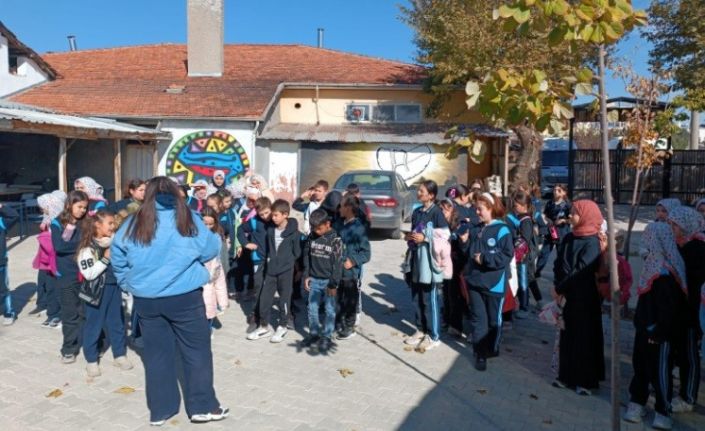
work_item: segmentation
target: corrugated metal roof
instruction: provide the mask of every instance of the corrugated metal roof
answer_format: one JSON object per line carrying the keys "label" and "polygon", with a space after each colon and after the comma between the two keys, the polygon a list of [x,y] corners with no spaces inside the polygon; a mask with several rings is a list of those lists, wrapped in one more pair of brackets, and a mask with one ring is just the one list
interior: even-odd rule
{"label": "corrugated metal roof", "polygon": [[[450,124],[437,123],[417,124],[357,124],[323,125],[292,123],[278,123],[265,126],[258,138],[270,140],[285,140],[327,142],[344,142],[355,143],[359,142],[382,143],[389,143],[430,144],[445,145],[450,144],[450,140],[445,137],[447,130],[451,128]],[[500,138],[509,136],[507,132],[484,124],[466,124],[462,126],[479,137],[485,137]]]}
{"label": "corrugated metal roof", "polygon": [[3,101],[0,101],[0,120],[6,120],[0,122],[0,130],[10,131],[20,128],[24,131],[33,125],[46,125],[68,130],[72,130],[98,137],[112,138],[129,137],[142,137],[146,139],[169,138],[169,133],[103,118],[87,117],[82,117],[57,113],[44,109],[32,106]]}

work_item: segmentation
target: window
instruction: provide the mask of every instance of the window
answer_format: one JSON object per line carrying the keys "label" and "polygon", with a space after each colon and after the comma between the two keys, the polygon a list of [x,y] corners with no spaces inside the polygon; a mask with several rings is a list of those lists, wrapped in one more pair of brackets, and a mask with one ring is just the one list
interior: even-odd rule
{"label": "window", "polygon": [[406,104],[404,105],[395,105],[396,109],[396,122],[421,122],[421,106],[416,104]]}
{"label": "window", "polygon": [[392,183],[393,179],[388,174],[366,173],[351,173],[345,174],[335,183],[334,189],[343,190],[350,184],[355,182],[361,190],[392,190]]}
{"label": "window", "polygon": [[16,55],[10,55],[9,58],[9,73],[13,75],[17,75],[18,71],[18,56]]}
{"label": "window", "polygon": [[370,105],[354,104],[349,104],[346,109],[346,120],[351,122],[370,121]]}
{"label": "window", "polygon": [[373,120],[376,122],[395,122],[395,105],[378,105],[374,107],[373,116]]}

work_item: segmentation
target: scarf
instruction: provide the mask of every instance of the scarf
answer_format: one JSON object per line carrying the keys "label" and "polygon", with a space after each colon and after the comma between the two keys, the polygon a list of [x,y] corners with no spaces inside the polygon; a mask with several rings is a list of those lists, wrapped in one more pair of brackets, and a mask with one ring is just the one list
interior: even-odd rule
{"label": "scarf", "polygon": [[57,190],[53,192],[41,195],[37,199],[37,204],[43,212],[42,220],[41,223],[45,228],[48,227],[52,220],[58,217],[63,210],[65,203],[66,195],[63,191]]}
{"label": "scarf", "polygon": [[107,237],[95,238],[93,239],[95,245],[100,248],[105,249],[109,248],[111,245],[113,240],[113,236],[109,236],[111,237]]}
{"label": "scarf", "polygon": [[659,201],[658,200],[657,206],[662,206],[666,211],[669,215],[670,215],[672,211],[676,208],[681,206],[681,203],[679,199],[673,198],[666,198],[668,199],[663,199]]}
{"label": "scarf", "polygon": [[686,275],[684,262],[679,252],[670,227],[665,223],[657,222],[653,222],[647,225],[642,237],[641,244],[641,248],[646,254],[643,267],[638,281],[637,290],[638,295],[642,295],[650,291],[654,280],[658,278],[662,275],[664,270],[673,275],[682,291],[687,295]]}
{"label": "scarf", "polygon": [[61,236],[63,241],[68,242],[70,241],[76,229],[76,224],[68,223],[65,227],[63,231]]}
{"label": "scarf", "polygon": [[573,227],[573,234],[577,237],[583,237],[595,235],[601,231],[602,224],[604,220],[600,210],[596,203],[590,200],[580,200],[573,202],[573,210],[580,218],[578,224]]}
{"label": "scarf", "polygon": [[698,211],[700,206],[705,205],[705,198],[704,198],[697,200],[694,206],[694,207]]}
{"label": "scarf", "polygon": [[684,236],[678,240],[678,245],[681,246],[695,239],[705,241],[705,220],[699,212],[689,207],[679,206],[669,212],[668,220],[673,223],[679,226],[683,232]]}
{"label": "scarf", "polygon": [[92,178],[85,176],[87,177],[82,177],[76,180],[76,183],[81,183],[85,189],[85,192],[88,196],[90,200],[95,201],[101,201],[106,202],[106,200],[103,196],[103,187],[99,184]]}

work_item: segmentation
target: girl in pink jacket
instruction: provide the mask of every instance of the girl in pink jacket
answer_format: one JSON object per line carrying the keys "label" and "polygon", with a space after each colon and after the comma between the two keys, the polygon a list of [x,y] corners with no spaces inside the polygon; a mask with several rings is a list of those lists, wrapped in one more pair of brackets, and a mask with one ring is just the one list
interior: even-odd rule
{"label": "girl in pink jacket", "polygon": [[[225,275],[222,265],[220,256],[219,256],[205,263],[205,267],[209,271],[210,279],[208,283],[203,286],[203,295],[206,311],[206,316],[211,322],[211,330],[213,330],[212,321],[219,313],[223,313],[229,306],[229,300]],[[220,225],[218,214],[211,208],[208,207],[203,209],[203,221],[207,228],[223,237]]]}

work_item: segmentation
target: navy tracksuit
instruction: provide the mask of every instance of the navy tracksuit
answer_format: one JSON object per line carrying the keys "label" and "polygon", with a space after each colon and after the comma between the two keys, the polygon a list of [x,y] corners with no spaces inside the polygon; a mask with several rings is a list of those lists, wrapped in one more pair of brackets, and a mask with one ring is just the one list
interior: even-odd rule
{"label": "navy tracksuit", "polygon": [[[468,253],[468,264],[465,275],[465,279],[469,289],[471,309],[471,321],[474,351],[480,359],[495,356],[498,352],[501,338],[502,316],[502,307],[510,263],[514,256],[513,238],[509,227],[501,221],[495,220],[480,230],[475,238],[470,241]],[[478,252],[482,258],[479,265],[475,260],[475,256]]]}
{"label": "navy tracksuit", "polygon": [[3,307],[3,313],[4,317],[15,317],[15,313],[12,306],[12,302],[8,284],[7,253],[6,239],[7,233],[18,220],[20,215],[12,208],[5,205],[0,206],[0,303]]}
{"label": "navy tracksuit", "polygon": [[[541,272],[547,263],[553,248],[557,246],[570,231],[570,226],[568,220],[570,214],[571,206],[568,200],[557,203],[552,200],[546,204],[543,212],[551,225],[555,225],[558,231],[559,237],[558,243],[551,240],[550,235],[544,237],[543,245],[538,258],[536,272],[536,278],[540,277]],[[560,225],[555,224],[561,219],[567,222]]]}

